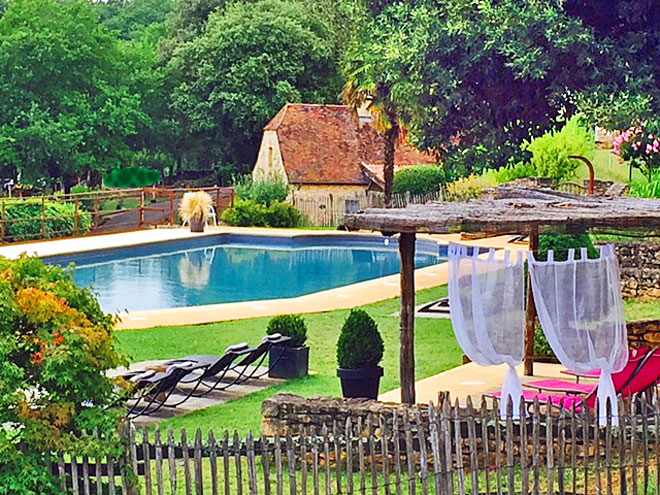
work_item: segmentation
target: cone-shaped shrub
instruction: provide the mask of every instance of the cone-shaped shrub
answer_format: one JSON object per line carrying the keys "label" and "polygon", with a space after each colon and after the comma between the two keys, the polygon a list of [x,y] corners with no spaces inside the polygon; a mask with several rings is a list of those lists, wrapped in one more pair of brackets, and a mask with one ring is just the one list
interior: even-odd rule
{"label": "cone-shaped shrub", "polygon": [[301,315],[279,315],[272,318],[269,322],[267,328],[267,334],[270,335],[277,333],[282,334],[280,335],[291,337],[291,340],[285,345],[292,347],[300,347],[304,345],[307,339],[307,329],[305,321]]}
{"label": "cone-shaped shrub", "polygon": [[353,309],[345,321],[343,325],[337,346],[337,354],[338,364],[340,368],[356,369],[377,366],[382,359],[384,348],[383,340],[379,332],[375,321],[363,310]]}

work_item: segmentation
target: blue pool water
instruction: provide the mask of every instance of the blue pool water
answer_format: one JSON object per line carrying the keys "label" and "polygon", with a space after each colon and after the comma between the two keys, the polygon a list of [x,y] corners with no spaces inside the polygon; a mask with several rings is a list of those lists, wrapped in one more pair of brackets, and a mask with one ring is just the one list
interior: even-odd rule
{"label": "blue pool water", "polygon": [[[230,302],[293,297],[347,285],[392,274],[399,271],[398,245],[395,238],[387,241],[382,236],[301,236],[293,238],[234,235],[219,235],[194,239],[48,258],[45,262],[63,265],[76,264],[75,280],[78,285],[91,288],[97,294],[103,309],[108,312],[128,310],[147,310]],[[446,259],[446,248],[429,241],[417,241],[416,267],[421,267],[439,263]]]}

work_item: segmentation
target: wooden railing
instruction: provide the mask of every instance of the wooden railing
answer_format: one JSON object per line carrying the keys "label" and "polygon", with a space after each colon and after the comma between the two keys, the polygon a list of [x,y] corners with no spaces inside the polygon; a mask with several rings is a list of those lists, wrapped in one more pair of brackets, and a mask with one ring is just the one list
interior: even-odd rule
{"label": "wooden railing", "polygon": [[[42,239],[134,230],[160,225],[172,225],[176,223],[178,204],[183,194],[191,189],[146,187],[146,188],[125,189],[45,196],[36,196],[20,198],[0,198],[0,242],[18,242]],[[232,188],[218,187],[194,188],[208,192],[213,199],[217,217],[226,208],[232,206],[234,201],[234,192]],[[26,210],[30,210],[28,216],[18,210]]]}
{"label": "wooden railing", "polygon": [[546,404],[535,403],[528,411],[523,407],[517,420],[511,412],[503,420],[497,410],[484,402],[476,409],[470,402],[463,408],[444,400],[439,407],[425,406],[401,408],[393,417],[374,416],[349,418],[342,425],[335,422],[317,430],[303,423],[294,436],[289,430],[269,437],[196,431],[190,438],[184,429],[177,436],[170,427],[167,432],[129,429],[125,443],[125,455],[120,459],[109,457],[94,458],[61,452],[52,470],[59,478],[64,493],[94,493],[123,494],[141,493],[162,495],[241,494],[385,494],[434,495],[496,493],[501,494],[648,493],[660,484],[660,405],[640,399],[620,405],[619,426],[614,426],[611,419],[602,427],[592,412],[562,409]]}

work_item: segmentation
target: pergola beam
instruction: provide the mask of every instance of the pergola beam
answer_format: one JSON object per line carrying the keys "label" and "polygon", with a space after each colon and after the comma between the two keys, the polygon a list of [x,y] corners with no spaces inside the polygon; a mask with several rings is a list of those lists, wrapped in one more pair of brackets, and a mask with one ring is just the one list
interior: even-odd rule
{"label": "pergola beam", "polygon": [[[342,225],[350,230],[365,230],[380,231],[387,235],[400,234],[399,247],[401,259],[400,366],[401,398],[403,403],[415,403],[414,337],[415,286],[414,276],[415,235],[419,232],[436,233],[479,232],[496,235],[517,233],[530,236],[530,249],[535,252],[538,248],[538,236],[545,234],[579,234],[595,230],[641,231],[660,230],[660,201],[634,198],[584,197],[548,190],[534,190],[502,187],[487,191],[485,199],[462,202],[434,202],[423,205],[411,205],[402,209],[369,209],[360,213],[346,215]],[[530,287],[527,311],[525,351],[525,374],[533,373],[534,336],[536,312]]]}

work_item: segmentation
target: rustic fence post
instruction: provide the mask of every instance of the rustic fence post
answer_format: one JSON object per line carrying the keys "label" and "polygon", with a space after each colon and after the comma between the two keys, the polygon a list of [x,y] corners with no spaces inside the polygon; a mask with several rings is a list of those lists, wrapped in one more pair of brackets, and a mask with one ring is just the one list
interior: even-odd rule
{"label": "rustic fence post", "polygon": [[46,233],[46,229],[45,202],[45,198],[43,195],[41,198],[41,237],[45,239]]}
{"label": "rustic fence post", "polygon": [[95,193],[94,197],[94,201],[93,222],[93,227],[94,229],[98,228],[99,224],[99,202],[98,197]]}
{"label": "rustic fence post", "polygon": [[74,209],[74,236],[77,236],[79,233],[79,200],[77,199],[75,200]]}
{"label": "rustic fence post", "polygon": [[174,191],[169,191],[170,214],[169,220],[170,226],[173,226],[175,223],[174,199]]}
{"label": "rustic fence post", "polygon": [[144,213],[145,200],[145,196],[144,189],[142,189],[140,193],[140,204],[138,210],[138,229],[142,228]]}

